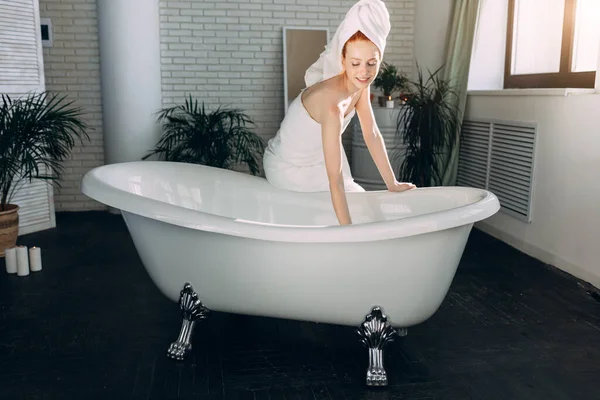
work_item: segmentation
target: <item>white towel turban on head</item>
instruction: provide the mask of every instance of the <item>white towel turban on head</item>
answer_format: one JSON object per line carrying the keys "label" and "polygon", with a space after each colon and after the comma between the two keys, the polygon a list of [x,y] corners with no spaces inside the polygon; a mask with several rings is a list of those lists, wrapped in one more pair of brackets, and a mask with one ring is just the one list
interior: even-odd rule
{"label": "white towel turban on head", "polygon": [[325,49],[320,55],[318,60],[308,68],[305,74],[305,82],[307,87],[337,75],[342,72],[342,49],[347,40],[359,30],[373,42],[379,49],[381,53],[379,57],[383,58],[386,40],[391,28],[389,14],[385,4],[380,0],[359,0],[347,13],[344,19],[338,27],[334,36]]}

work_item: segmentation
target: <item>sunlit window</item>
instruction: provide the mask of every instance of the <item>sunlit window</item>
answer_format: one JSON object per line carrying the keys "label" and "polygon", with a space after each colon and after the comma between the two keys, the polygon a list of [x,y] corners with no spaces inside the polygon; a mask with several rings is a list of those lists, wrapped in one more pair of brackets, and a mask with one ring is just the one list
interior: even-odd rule
{"label": "sunlit window", "polygon": [[560,72],[561,45],[563,29],[565,0],[517,0],[515,4],[514,20],[512,66],[512,74],[551,73]]}
{"label": "sunlit window", "polygon": [[570,87],[593,88],[598,61],[600,42],[600,0],[509,0],[507,47],[504,88],[545,88]]}
{"label": "sunlit window", "polygon": [[578,0],[576,7],[574,37],[573,44],[572,71],[576,72],[591,71],[596,71],[598,63],[600,36],[600,0]]}

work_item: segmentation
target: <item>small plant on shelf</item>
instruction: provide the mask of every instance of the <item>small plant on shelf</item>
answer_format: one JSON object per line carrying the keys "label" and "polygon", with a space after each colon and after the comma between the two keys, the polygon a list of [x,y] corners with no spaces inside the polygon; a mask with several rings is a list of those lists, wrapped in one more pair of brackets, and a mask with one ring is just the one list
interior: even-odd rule
{"label": "small plant on shelf", "polygon": [[380,70],[376,78],[373,83],[374,87],[381,89],[383,93],[383,97],[379,96],[379,102],[382,107],[384,105],[386,100],[393,100],[394,94],[399,93],[399,98],[401,98],[407,90],[408,79],[404,74],[400,72],[396,66],[383,61]]}

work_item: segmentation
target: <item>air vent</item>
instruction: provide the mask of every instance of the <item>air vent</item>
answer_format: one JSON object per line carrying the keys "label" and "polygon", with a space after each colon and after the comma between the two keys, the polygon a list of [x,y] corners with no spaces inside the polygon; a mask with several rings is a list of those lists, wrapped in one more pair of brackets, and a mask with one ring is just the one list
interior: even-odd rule
{"label": "air vent", "polygon": [[489,160],[490,132],[490,124],[485,122],[469,121],[464,121],[462,126],[463,134],[459,156],[458,176],[460,180],[461,185],[482,188],[487,187],[487,175]]}
{"label": "air vent", "polygon": [[462,128],[463,135],[460,148],[457,181],[457,185],[483,188],[491,191],[497,196],[500,202],[502,211],[526,222],[531,222],[531,206],[533,183],[533,172],[537,125],[532,123],[491,120],[464,120]]}

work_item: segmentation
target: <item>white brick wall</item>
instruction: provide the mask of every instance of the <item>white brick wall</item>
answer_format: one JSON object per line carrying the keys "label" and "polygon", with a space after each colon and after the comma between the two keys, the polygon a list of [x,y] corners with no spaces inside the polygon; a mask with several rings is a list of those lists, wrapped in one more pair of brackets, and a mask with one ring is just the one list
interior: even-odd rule
{"label": "white brick wall", "polygon": [[55,190],[55,203],[56,211],[73,211],[97,209],[105,209],[104,205],[91,200],[81,193],[80,182],[83,174],[92,168],[103,164],[104,160],[103,152],[102,129],[100,76],[97,27],[96,0],[40,0],[40,17],[51,18],[53,31],[53,48],[43,48],[46,89],[50,92],[68,96],[68,100],[75,100],[74,106],[83,107],[84,119],[89,127],[90,142],[85,139],[82,146],[78,141],[69,160],[65,161],[63,179],[60,183],[62,187]]}
{"label": "white brick wall", "polygon": [[[211,105],[221,104],[244,109],[257,125],[257,132],[267,140],[275,134],[284,115],[283,96],[282,26],[297,26],[328,27],[332,37],[346,13],[356,0],[217,0],[196,0],[182,1],[160,0],[163,107],[184,102],[188,94]],[[386,4],[390,13],[392,29],[387,43],[384,60],[394,64],[412,76],[414,0],[388,0]]]}

